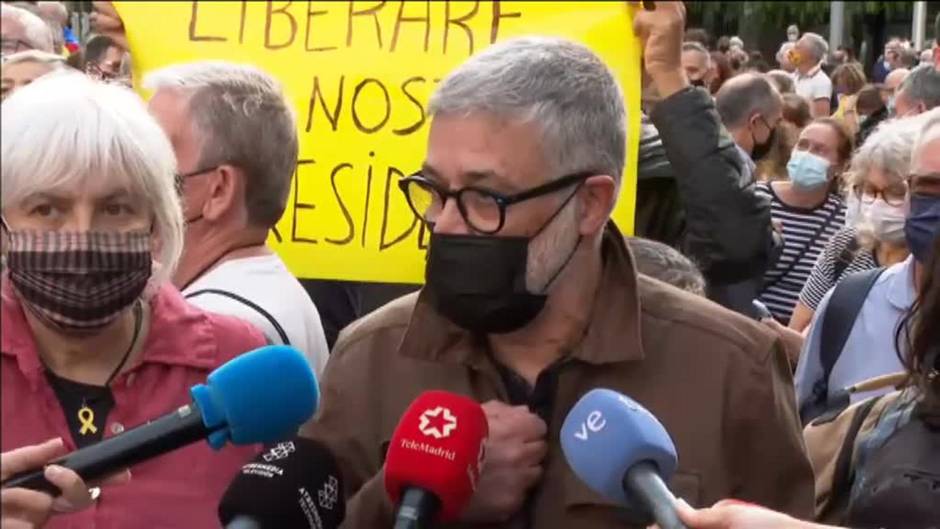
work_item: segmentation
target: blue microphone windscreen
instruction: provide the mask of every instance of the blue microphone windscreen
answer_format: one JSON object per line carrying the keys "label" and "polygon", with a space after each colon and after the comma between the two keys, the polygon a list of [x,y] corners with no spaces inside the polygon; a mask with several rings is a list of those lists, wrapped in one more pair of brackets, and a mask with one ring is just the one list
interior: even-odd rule
{"label": "blue microphone windscreen", "polygon": [[662,424],[648,411],[630,398],[609,389],[594,389],[581,398],[567,415],[561,430],[561,445],[567,461],[579,478],[593,490],[613,502],[630,507],[632,503],[623,490],[622,482],[627,471],[636,463],[648,461],[657,465],[664,481],[668,481],[677,468],[677,456],[674,444]]}
{"label": "blue microphone windscreen", "polygon": [[313,415],[317,407],[319,394],[316,380],[308,362],[300,352],[289,346],[276,345],[263,347],[239,356],[219,367],[208,376],[207,384],[191,387],[191,395],[199,407],[205,424],[209,428],[223,427],[209,436],[209,444],[217,449],[227,442],[238,444],[269,443],[283,440],[294,436],[298,428]]}

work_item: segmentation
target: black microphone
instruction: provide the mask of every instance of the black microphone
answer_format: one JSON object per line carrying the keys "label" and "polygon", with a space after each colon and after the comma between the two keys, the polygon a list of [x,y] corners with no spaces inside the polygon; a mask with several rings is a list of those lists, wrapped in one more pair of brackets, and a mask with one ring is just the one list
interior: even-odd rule
{"label": "black microphone", "polygon": [[[74,471],[86,481],[96,479],[205,438],[216,451],[227,443],[246,444],[273,442],[293,436],[299,426],[312,416],[318,401],[317,383],[307,361],[298,350],[285,346],[267,346],[237,357],[211,372],[206,383],[194,386],[189,390],[194,401],[162,417],[66,455],[51,462]],[[2,482],[2,488],[20,487],[59,495],[59,489],[45,479],[42,468],[17,474]]]}
{"label": "black microphone", "polygon": [[345,502],[342,481],[336,460],[328,449],[320,443],[303,437],[275,445],[244,466],[227,489],[218,507],[219,518],[225,529],[337,529],[345,518]]}

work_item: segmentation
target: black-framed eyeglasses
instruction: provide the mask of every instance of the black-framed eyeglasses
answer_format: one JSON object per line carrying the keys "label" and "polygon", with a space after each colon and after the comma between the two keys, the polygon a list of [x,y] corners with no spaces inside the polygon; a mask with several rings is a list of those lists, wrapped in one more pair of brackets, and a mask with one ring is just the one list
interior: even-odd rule
{"label": "black-framed eyeglasses", "polygon": [[457,201],[458,210],[468,226],[477,232],[485,234],[495,234],[501,230],[505,222],[506,208],[515,204],[552,193],[582,182],[598,173],[591,171],[586,171],[568,175],[528,190],[512,195],[506,195],[485,188],[470,186],[455,190],[448,190],[426,178],[419,172],[399,181],[399,185],[415,215],[426,224],[433,225],[443,210],[448,199],[453,198]]}
{"label": "black-framed eyeglasses", "polygon": [[183,183],[186,179],[208,173],[217,169],[222,165],[220,164],[216,164],[185,173],[178,173],[174,174],[175,183],[178,189],[181,189]]}

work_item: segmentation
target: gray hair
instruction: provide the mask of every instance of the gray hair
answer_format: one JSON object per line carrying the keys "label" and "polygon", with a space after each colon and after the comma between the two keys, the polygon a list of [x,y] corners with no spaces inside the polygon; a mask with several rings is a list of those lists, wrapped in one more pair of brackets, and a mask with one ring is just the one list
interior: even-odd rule
{"label": "gray hair", "polygon": [[816,62],[823,60],[828,54],[829,46],[826,40],[821,36],[815,33],[809,32],[803,34],[800,40],[805,40]]}
{"label": "gray hair", "polygon": [[80,73],[65,71],[48,75],[15,92],[4,101],[0,121],[0,165],[2,169],[2,195],[0,205],[5,209],[37,193],[80,184],[89,179],[111,179],[122,182],[130,192],[147,200],[154,217],[153,235],[159,249],[154,259],[157,263],[150,286],[158,286],[170,278],[179,259],[183,244],[183,218],[174,178],[175,158],[169,141],[140,98],[130,90],[119,86],[95,82]]}
{"label": "gray hair", "polygon": [[63,28],[68,22],[68,10],[62,2],[56,1],[41,1],[36,4],[38,9],[40,18],[42,18],[49,28],[53,38],[53,47],[55,53],[61,53],[64,46],[64,39]]}
{"label": "gray hair", "polygon": [[924,146],[928,143],[940,137],[940,108],[935,108],[912,119],[920,118],[916,123],[922,125],[918,132],[917,138],[914,145],[912,157],[918,155]]}
{"label": "gray hair", "polygon": [[911,100],[914,104],[923,103],[927,111],[940,106],[940,70],[938,70],[932,65],[926,64],[915,68],[904,80],[898,88],[898,92],[904,92],[905,97]]}
{"label": "gray hair", "polygon": [[586,170],[603,172],[613,177],[619,186],[625,163],[626,134],[623,95],[615,78],[603,61],[584,45],[556,37],[521,37],[507,40],[496,44],[473,56],[448,75],[439,85],[429,101],[429,114],[467,114],[482,112],[535,123],[540,129],[546,161],[556,172],[555,177]]}
{"label": "gray hair", "polygon": [[914,146],[925,119],[922,114],[911,118],[890,120],[879,125],[866,139],[853,156],[849,169],[850,176],[847,180],[850,187],[863,185],[867,180],[869,172],[874,169],[882,171],[893,183],[905,180],[909,173]]}
{"label": "gray hair", "polygon": [[682,52],[691,51],[695,51],[703,54],[707,56],[710,61],[710,56],[708,51],[701,43],[692,41],[685,41],[682,46]]}
{"label": "gray hair", "polygon": [[681,289],[705,297],[706,282],[702,273],[693,261],[668,245],[652,240],[636,237],[628,237],[627,242],[636,263],[636,267],[638,272]]}
{"label": "gray hair", "polygon": [[33,49],[44,51],[50,53],[54,52],[52,32],[45,22],[38,16],[24,9],[4,3],[0,5],[0,18],[12,20],[24,27],[24,33],[27,40],[27,44]]}
{"label": "gray hair", "polygon": [[767,78],[774,86],[781,95],[789,93],[795,93],[795,86],[792,75],[783,70],[771,70],[765,74]]}
{"label": "gray hair", "polygon": [[716,107],[726,128],[731,129],[743,126],[752,114],[758,113],[765,117],[774,113],[782,107],[781,96],[764,75],[756,73],[745,73],[729,79],[716,94]]}
{"label": "gray hair", "polygon": [[776,54],[775,58],[778,64],[781,64],[787,53],[795,47],[795,42],[787,42],[783,43]]}
{"label": "gray hair", "polygon": [[244,171],[246,179],[245,204],[250,224],[267,229],[275,225],[285,210],[292,177],[297,163],[298,143],[295,115],[292,106],[285,100],[281,86],[274,78],[257,67],[218,61],[206,61],[171,66],[151,73],[144,78],[144,86],[150,90],[171,89],[180,90],[189,96],[189,105],[194,124],[205,137],[200,153],[199,168],[220,164],[231,164]]}
{"label": "gray hair", "polygon": [[53,71],[67,66],[65,58],[59,55],[38,50],[27,50],[9,55],[3,63],[2,68],[12,65],[22,63],[34,63],[50,65]]}

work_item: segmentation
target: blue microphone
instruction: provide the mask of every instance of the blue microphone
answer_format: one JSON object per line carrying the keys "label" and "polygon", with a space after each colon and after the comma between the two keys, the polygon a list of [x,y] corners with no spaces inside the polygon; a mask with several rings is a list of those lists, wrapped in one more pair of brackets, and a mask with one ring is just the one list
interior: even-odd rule
{"label": "blue microphone", "polygon": [[677,468],[677,456],[675,446],[662,424],[648,411],[632,399],[609,389],[594,389],[581,398],[567,415],[561,430],[561,445],[567,461],[578,477],[590,488],[604,497],[637,513],[643,518],[638,522],[648,526],[653,520],[663,529],[685,529],[675,510],[675,498],[663,481],[670,478]]}
{"label": "blue microphone", "polygon": [[[193,401],[162,417],[66,455],[52,463],[74,470],[83,480],[93,480],[203,439],[216,451],[228,443],[237,445],[275,442],[293,437],[299,427],[312,416],[317,406],[319,394],[316,379],[307,361],[301,353],[292,347],[278,345],[260,348],[235,358],[210,373],[205,384],[199,384],[189,389]],[[14,475],[2,483],[2,488],[22,487],[55,495],[60,493],[59,489],[45,479],[42,468]]]}

